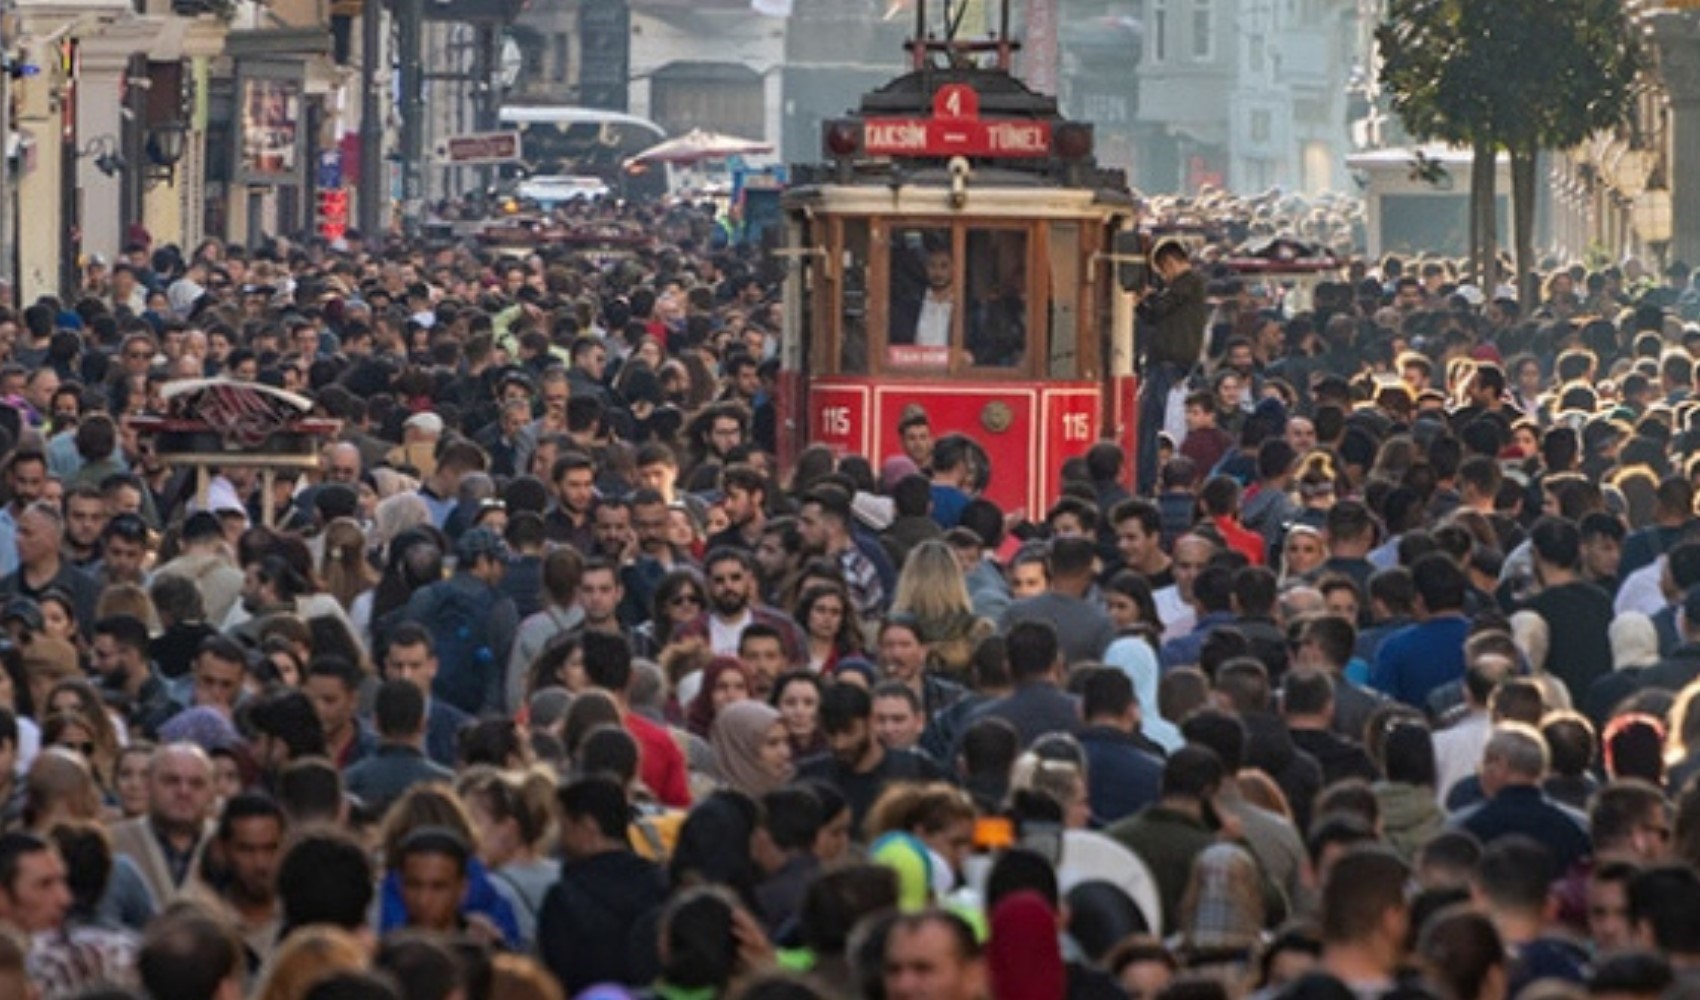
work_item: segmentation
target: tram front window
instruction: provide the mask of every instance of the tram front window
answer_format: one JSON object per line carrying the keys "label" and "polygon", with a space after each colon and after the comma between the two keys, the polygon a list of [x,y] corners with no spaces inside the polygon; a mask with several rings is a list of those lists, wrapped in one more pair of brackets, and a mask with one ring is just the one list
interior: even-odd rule
{"label": "tram front window", "polygon": [[956,260],[951,231],[943,228],[918,228],[896,231],[891,242],[889,364],[895,368],[944,368],[953,366],[1012,367],[1021,364],[1026,345],[1026,232],[1007,230],[969,230],[963,243],[965,261]]}

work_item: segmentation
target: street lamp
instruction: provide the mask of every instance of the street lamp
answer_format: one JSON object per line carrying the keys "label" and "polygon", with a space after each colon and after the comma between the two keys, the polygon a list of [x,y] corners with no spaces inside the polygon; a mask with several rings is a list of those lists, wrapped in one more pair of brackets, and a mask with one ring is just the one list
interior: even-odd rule
{"label": "street lamp", "polygon": [[147,159],[146,178],[150,184],[161,182],[170,183],[174,182],[175,167],[183,155],[186,142],[187,125],[178,119],[158,123],[150,127],[146,135],[145,150]]}

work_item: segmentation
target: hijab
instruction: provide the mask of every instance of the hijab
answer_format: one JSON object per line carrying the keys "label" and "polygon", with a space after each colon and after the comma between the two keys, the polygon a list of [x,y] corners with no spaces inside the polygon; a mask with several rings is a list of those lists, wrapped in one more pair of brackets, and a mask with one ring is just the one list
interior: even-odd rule
{"label": "hijab", "polygon": [[716,716],[710,730],[710,741],[721,778],[733,789],[758,797],[782,785],[790,779],[793,769],[788,765],[782,774],[773,774],[761,760],[762,748],[772,727],[782,719],[778,710],[760,701],[744,700],[727,705]]}
{"label": "hijab", "polygon": [[1111,644],[1103,657],[1106,665],[1119,670],[1131,678],[1140,712],[1140,729],[1144,736],[1171,753],[1179,749],[1185,741],[1178,728],[1170,721],[1162,717],[1158,710],[1158,679],[1160,671],[1158,660],[1149,643],[1139,635],[1119,638]]}
{"label": "hijab", "polygon": [[1022,891],[1001,899],[992,911],[990,936],[987,951],[993,1000],[1063,1000],[1067,991],[1067,975],[1061,952],[1056,915],[1040,894],[1032,891]]}

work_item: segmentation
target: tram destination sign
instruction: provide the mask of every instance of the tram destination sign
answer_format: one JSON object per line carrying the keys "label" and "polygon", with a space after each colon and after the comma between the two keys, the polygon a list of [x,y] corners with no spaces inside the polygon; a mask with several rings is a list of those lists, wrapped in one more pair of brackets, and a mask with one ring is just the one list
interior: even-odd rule
{"label": "tram destination sign", "polygon": [[863,147],[867,154],[874,156],[945,157],[956,156],[1020,158],[1047,157],[1051,151],[1051,129],[1049,123],[1040,121],[996,122],[973,120],[944,121],[923,119],[869,119],[864,121]]}
{"label": "tram destination sign", "polygon": [[871,118],[863,120],[862,148],[868,156],[937,157],[965,156],[995,158],[1042,158],[1052,154],[1052,131],[1050,122],[1035,120],[986,120],[979,117],[979,94],[972,88],[962,84],[951,84],[941,87],[934,95],[931,118]]}

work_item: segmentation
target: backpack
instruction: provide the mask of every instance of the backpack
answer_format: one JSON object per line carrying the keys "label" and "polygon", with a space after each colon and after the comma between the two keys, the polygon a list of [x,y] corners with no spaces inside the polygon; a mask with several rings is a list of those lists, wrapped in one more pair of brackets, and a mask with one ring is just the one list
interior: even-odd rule
{"label": "backpack", "polygon": [[445,582],[432,588],[434,600],[428,602],[420,622],[430,630],[439,667],[432,686],[432,695],[471,715],[477,716],[485,707],[487,694],[498,682],[495,676],[502,668],[497,662],[487,629],[499,595],[489,587],[467,588]]}

